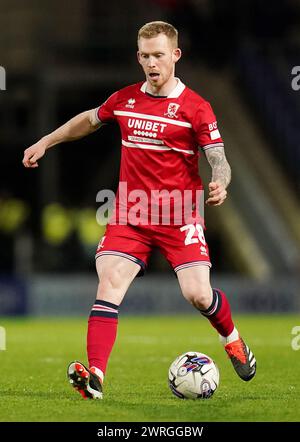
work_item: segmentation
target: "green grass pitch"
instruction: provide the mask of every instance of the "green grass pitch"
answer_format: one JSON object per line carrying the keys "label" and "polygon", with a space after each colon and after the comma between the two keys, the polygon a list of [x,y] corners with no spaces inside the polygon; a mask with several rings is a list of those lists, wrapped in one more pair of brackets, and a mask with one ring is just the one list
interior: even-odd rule
{"label": "green grass pitch", "polygon": [[[70,386],[66,378],[66,367],[71,360],[78,359],[86,363],[85,347],[86,319],[44,319],[0,319],[0,325],[5,327],[7,336],[7,350],[0,352],[1,379],[0,386],[0,421],[17,421],[42,422],[55,421],[140,422],[155,421],[159,422],[258,421],[300,421],[300,351],[293,350],[291,344],[293,337],[291,330],[296,325],[300,325],[299,316],[236,316],[235,321],[242,335],[255,354],[258,366],[257,376],[247,384],[237,377],[218,340],[216,333],[203,317],[192,316],[155,317],[120,317],[118,338],[110,359],[105,384],[104,397],[102,401],[83,400]],[[181,400],[172,395],[167,384],[168,367],[178,354],[191,350],[206,353],[216,361],[220,371],[220,385],[214,396],[208,400]]]}

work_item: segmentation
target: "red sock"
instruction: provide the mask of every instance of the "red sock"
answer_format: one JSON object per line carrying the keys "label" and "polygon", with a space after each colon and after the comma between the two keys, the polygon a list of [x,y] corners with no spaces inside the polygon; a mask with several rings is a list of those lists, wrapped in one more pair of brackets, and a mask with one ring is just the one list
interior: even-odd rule
{"label": "red sock", "polygon": [[218,289],[213,289],[213,300],[210,306],[207,310],[201,310],[201,314],[205,316],[211,323],[221,336],[226,337],[230,335],[234,328],[234,324],[232,320],[230,306],[225,293]]}
{"label": "red sock", "polygon": [[88,323],[87,344],[87,352],[90,367],[94,366],[100,369],[105,374],[107,363],[116,338],[118,321],[118,306],[109,302],[100,300],[97,299],[92,309]]}

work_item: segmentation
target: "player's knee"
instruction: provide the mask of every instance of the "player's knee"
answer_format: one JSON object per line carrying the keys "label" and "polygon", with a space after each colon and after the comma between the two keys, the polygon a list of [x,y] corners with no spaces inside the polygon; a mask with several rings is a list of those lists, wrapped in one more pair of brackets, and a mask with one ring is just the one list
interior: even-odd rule
{"label": "player's knee", "polygon": [[205,283],[203,285],[195,283],[188,286],[184,288],[183,293],[186,299],[196,308],[200,310],[204,310],[208,308],[210,305],[212,300],[211,289],[209,285],[208,287]]}

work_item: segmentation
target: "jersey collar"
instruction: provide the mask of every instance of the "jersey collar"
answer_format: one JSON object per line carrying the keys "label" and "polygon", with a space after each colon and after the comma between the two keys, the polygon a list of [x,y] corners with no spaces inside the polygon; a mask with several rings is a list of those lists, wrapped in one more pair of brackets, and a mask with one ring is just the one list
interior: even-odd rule
{"label": "jersey collar", "polygon": [[[176,81],[177,79],[177,84],[175,88],[173,90],[167,97],[168,98],[178,98],[181,94],[185,88],[185,86],[181,81],[179,78],[175,77]],[[144,93],[146,92],[147,82],[144,82],[141,87],[140,90]]]}

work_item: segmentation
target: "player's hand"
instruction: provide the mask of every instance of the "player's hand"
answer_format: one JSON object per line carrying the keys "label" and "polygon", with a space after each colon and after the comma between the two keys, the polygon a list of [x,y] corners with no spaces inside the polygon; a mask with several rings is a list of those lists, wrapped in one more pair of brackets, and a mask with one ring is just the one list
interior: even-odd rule
{"label": "player's hand", "polygon": [[227,196],[227,192],[224,186],[224,185],[217,181],[215,182],[210,182],[208,188],[209,186],[209,197],[206,201],[206,204],[210,206],[218,206],[222,204],[226,198]]}
{"label": "player's hand", "polygon": [[37,161],[44,156],[46,149],[45,143],[41,140],[36,143],[24,151],[24,156],[22,161],[24,166],[27,168],[36,168],[38,167],[38,163]]}

